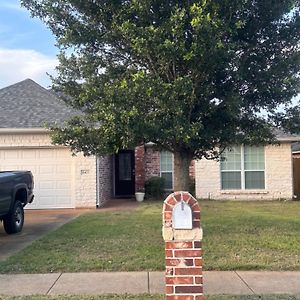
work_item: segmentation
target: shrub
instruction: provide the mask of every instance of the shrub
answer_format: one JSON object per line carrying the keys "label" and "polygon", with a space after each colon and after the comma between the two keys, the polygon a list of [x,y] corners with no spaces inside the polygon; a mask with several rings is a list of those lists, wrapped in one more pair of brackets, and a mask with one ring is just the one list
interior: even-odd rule
{"label": "shrub", "polygon": [[161,177],[156,176],[149,178],[145,183],[145,189],[146,197],[149,198],[161,199],[164,195],[164,189],[165,179]]}

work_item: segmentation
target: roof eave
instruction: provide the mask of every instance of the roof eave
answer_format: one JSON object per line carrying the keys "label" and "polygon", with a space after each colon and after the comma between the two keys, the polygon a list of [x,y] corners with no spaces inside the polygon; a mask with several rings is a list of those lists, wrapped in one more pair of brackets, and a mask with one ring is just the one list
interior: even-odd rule
{"label": "roof eave", "polygon": [[300,136],[296,136],[294,137],[279,137],[276,139],[280,142],[296,142],[300,141]]}
{"label": "roof eave", "polygon": [[38,133],[49,133],[49,129],[43,128],[0,128],[0,134],[6,134],[23,133],[33,133],[31,134]]}

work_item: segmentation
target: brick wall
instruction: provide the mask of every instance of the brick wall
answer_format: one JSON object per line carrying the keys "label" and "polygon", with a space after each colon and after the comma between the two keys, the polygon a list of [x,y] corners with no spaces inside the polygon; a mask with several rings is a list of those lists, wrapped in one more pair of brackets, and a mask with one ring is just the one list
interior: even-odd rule
{"label": "brick wall", "polygon": [[146,180],[154,176],[160,176],[160,152],[154,149],[154,147],[148,146],[145,151],[145,180]]}
{"label": "brick wall", "polygon": [[[152,146],[146,146],[145,151],[144,158],[145,174],[145,178],[146,180],[154,176],[160,176],[160,151],[154,150],[156,149]],[[190,176],[195,179],[195,161],[193,160],[189,168]]]}
{"label": "brick wall", "polygon": [[[202,231],[200,227],[200,209],[197,200],[188,193],[186,192],[175,192],[167,197],[164,203],[163,210],[163,235],[165,242],[165,262],[166,266],[165,279],[165,285],[166,300],[203,300],[203,295],[202,259],[202,248],[201,244],[202,236]],[[192,229],[176,229],[173,225],[173,212],[175,205],[181,202],[185,202],[191,209],[192,215]]]}
{"label": "brick wall", "polygon": [[293,175],[292,168],[291,143],[283,143],[278,146],[276,145],[265,146],[265,190],[221,190],[220,163],[216,161],[203,159],[196,162],[196,196],[199,198],[239,200],[262,200],[285,199],[292,199],[293,195]]}
{"label": "brick wall", "polygon": [[142,191],[144,190],[145,182],[145,148],[143,144],[142,146],[136,147],[135,150],[135,191]]}
{"label": "brick wall", "polygon": [[113,190],[113,165],[112,161],[113,157],[110,155],[105,155],[107,156],[102,156],[98,157],[98,193],[99,200],[98,207],[102,207],[103,206],[112,198]]}

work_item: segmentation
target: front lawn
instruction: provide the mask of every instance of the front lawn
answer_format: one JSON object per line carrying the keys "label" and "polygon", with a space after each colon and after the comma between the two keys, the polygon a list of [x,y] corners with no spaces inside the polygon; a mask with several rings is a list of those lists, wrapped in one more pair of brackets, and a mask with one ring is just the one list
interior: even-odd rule
{"label": "front lawn", "polygon": [[[123,271],[164,270],[164,242],[161,235],[161,215],[162,203],[150,203],[144,202],[137,210],[129,212],[103,212],[99,210],[81,216],[41,239],[9,259],[0,263],[0,273],[30,273],[104,271]],[[232,202],[200,201],[202,222],[204,232],[203,247],[204,270],[300,270],[300,202]]]}

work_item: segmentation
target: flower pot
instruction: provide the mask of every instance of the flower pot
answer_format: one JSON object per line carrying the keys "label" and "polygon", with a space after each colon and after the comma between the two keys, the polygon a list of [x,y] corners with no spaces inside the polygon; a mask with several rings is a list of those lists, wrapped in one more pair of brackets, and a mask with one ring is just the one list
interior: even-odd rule
{"label": "flower pot", "polygon": [[145,193],[143,192],[137,192],[135,193],[136,199],[138,202],[142,202],[144,199]]}

